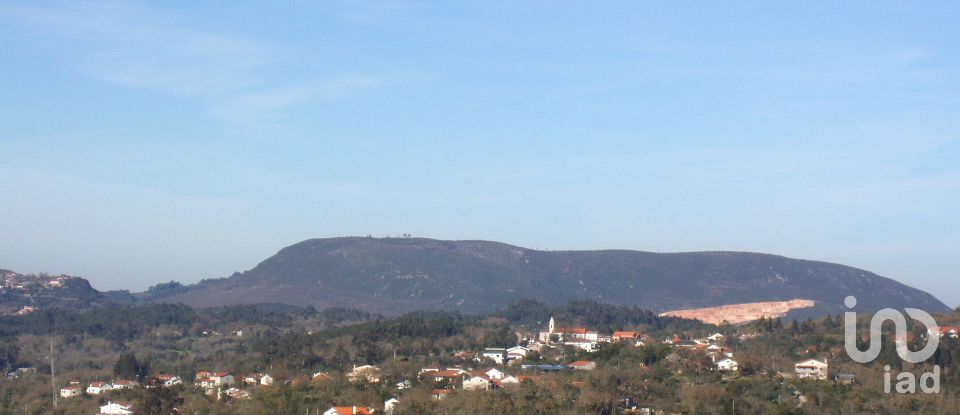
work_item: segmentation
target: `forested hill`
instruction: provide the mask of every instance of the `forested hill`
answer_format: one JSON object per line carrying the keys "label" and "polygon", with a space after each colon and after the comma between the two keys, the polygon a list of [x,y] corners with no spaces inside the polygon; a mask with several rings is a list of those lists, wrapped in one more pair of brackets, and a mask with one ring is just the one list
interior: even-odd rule
{"label": "forested hill", "polygon": [[150,299],[199,306],[263,303],[310,305],[320,308],[339,306],[394,315],[415,310],[456,310],[469,313],[486,313],[503,307],[516,299],[534,299],[550,305],[582,300],[641,307],[657,311],[765,301],[804,299],[816,301],[816,307],[805,312],[818,314],[844,312],[842,301],[847,294],[859,297],[859,310],[912,307],[938,312],[949,309],[930,294],[864,270],[824,262],[794,259],[773,255],[739,252],[656,253],[624,250],[576,251],[540,251],[489,241],[448,241],[418,238],[392,238],[346,237],[308,240],[287,247],[250,270],[221,280],[209,280],[194,286],[168,287],[163,295],[150,295]]}

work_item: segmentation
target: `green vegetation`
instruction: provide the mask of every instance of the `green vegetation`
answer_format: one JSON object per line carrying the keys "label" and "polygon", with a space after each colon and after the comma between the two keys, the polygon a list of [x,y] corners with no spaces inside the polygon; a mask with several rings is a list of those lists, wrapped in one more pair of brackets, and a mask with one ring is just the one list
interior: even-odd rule
{"label": "green vegetation", "polygon": [[[682,319],[658,317],[648,311],[582,301],[554,308],[534,301],[518,301],[488,316],[471,316],[448,312],[419,312],[388,318],[342,308],[323,310],[277,306],[243,306],[197,310],[181,305],[156,304],[84,310],[43,310],[23,316],[0,317],[0,363],[7,372],[28,366],[37,372],[21,371],[15,379],[0,380],[0,414],[93,414],[106,400],[130,402],[143,414],[171,414],[176,407],[184,414],[260,414],[322,412],[333,405],[360,405],[381,409],[386,398],[399,397],[398,414],[625,413],[627,407],[649,408],[666,413],[715,414],[739,414],[845,414],[956,413],[960,405],[960,342],[945,337],[937,354],[923,365],[904,365],[896,356],[889,338],[879,361],[867,366],[850,362],[842,351],[842,320],[838,317],[800,321],[762,320],[748,325],[716,327]],[[564,325],[587,327],[608,333],[618,329],[645,332],[647,345],[636,345],[631,341],[606,343],[594,354],[569,346],[545,347],[526,356],[525,363],[556,365],[584,359],[598,364],[595,370],[544,371],[512,365],[499,368],[520,381],[492,390],[463,390],[454,379],[437,382],[420,369],[458,367],[470,372],[494,366],[492,362],[474,360],[474,353],[491,346],[508,347],[535,337],[551,315]],[[62,399],[54,411],[50,394],[49,344],[55,345],[58,388],[77,380],[84,389],[92,381],[138,380],[143,385],[159,385],[157,374],[181,376],[184,385],[111,391],[103,395]],[[921,372],[938,363],[943,369],[942,394],[883,395],[882,366],[888,364],[896,371]],[[249,372],[267,373],[276,381],[271,385],[244,385],[250,397],[207,394],[193,384],[197,373],[204,370],[232,373],[240,384]],[[732,351],[741,368],[738,374],[720,373],[702,350],[662,344],[664,338],[696,339],[718,332],[724,334],[723,346]],[[857,377],[853,385],[791,379],[794,362],[809,358],[829,360],[832,373],[851,373]],[[376,365],[379,381],[351,381],[347,375],[356,365]],[[453,388],[441,401],[431,397],[440,386]],[[959,313],[940,316],[945,324],[957,324]]]}

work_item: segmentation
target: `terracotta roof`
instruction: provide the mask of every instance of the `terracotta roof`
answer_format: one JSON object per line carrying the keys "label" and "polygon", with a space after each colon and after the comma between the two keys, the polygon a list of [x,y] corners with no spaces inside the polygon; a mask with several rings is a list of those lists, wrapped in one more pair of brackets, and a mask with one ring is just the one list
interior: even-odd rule
{"label": "terracotta roof", "polygon": [[338,415],[351,415],[355,414],[362,415],[368,415],[372,414],[367,407],[351,406],[338,406],[333,408]]}
{"label": "terracotta roof", "polygon": [[574,361],[576,362],[569,363],[568,366],[575,367],[586,366],[593,363],[594,362],[588,361]]}

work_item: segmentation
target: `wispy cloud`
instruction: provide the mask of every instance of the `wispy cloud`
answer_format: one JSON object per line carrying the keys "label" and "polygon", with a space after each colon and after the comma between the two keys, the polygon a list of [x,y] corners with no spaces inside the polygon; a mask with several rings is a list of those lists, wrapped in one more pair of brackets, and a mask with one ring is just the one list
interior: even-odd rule
{"label": "wispy cloud", "polygon": [[232,96],[219,100],[213,105],[212,112],[218,118],[235,123],[244,123],[265,121],[277,119],[286,110],[316,100],[333,100],[342,99],[357,91],[378,86],[380,82],[376,78],[364,77],[344,77],[346,78],[331,79],[313,83]]}
{"label": "wispy cloud", "polygon": [[19,4],[0,7],[0,14],[5,15],[24,28],[64,41],[70,49],[62,52],[76,59],[80,69],[91,77],[117,85],[175,95],[193,97],[216,118],[229,121],[269,120],[277,117],[278,112],[325,97],[342,97],[357,90],[377,85],[371,77],[337,75],[293,85],[280,85],[264,74],[271,65],[282,65],[291,54],[292,47],[265,43],[236,36],[194,29],[185,25],[181,16],[128,3],[95,2],[90,3],[64,3],[55,7]]}

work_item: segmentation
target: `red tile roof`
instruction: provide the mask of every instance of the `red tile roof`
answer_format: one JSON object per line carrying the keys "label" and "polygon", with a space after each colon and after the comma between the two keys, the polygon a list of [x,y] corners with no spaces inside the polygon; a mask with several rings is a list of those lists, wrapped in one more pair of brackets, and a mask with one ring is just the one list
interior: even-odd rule
{"label": "red tile roof", "polygon": [[360,415],[371,415],[372,413],[369,409],[365,407],[351,406],[338,406],[333,408],[338,415],[351,415],[355,414]]}
{"label": "red tile roof", "polygon": [[569,363],[568,366],[573,367],[577,367],[586,366],[591,364],[594,362],[588,361],[574,361],[576,362]]}

